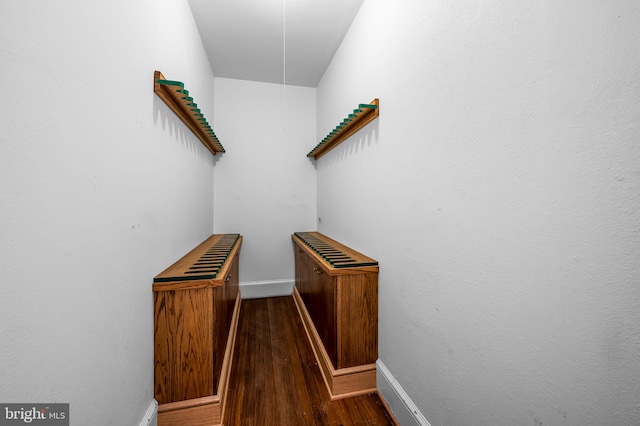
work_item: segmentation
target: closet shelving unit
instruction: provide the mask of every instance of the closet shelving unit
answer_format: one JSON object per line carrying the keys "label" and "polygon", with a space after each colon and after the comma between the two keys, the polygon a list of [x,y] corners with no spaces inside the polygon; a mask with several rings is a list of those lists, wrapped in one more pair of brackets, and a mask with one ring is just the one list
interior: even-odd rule
{"label": "closet shelving unit", "polygon": [[185,88],[183,83],[179,81],[167,80],[160,71],[154,71],[154,91],[167,105],[185,124],[207,148],[214,155],[219,152],[226,152],[206,119],[197,106],[193,98]]}
{"label": "closet shelving unit", "polygon": [[306,155],[317,160],[332,149],[355,133],[367,124],[379,116],[379,99],[377,98],[367,104],[361,104],[337,126],[311,151]]}

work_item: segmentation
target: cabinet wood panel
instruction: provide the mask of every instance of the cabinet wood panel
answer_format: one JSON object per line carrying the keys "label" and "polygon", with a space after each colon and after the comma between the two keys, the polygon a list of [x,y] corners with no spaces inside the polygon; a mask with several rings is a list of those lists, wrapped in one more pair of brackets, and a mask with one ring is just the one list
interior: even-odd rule
{"label": "cabinet wood panel", "polygon": [[156,322],[155,349],[155,397],[159,403],[171,402],[201,397],[213,394],[213,381],[203,379],[213,376],[213,362],[212,358],[214,341],[213,330],[211,326],[213,322],[212,287],[187,291],[172,291],[159,293],[155,299]]}
{"label": "cabinet wood panel", "polygon": [[338,355],[337,353],[338,345],[336,309],[336,278],[331,277],[323,271],[317,263],[310,261],[312,267],[307,292],[308,297],[305,303],[314,322],[317,326],[318,333],[329,356],[334,366],[337,366]]}
{"label": "cabinet wood panel", "polygon": [[344,368],[371,363],[375,363],[378,357],[378,331],[377,315],[378,309],[377,286],[377,273],[367,273],[360,275],[347,275],[339,277],[337,281],[337,292],[338,296],[336,304],[336,323],[339,328],[337,333],[339,337],[337,352],[340,356],[336,364],[337,368]]}
{"label": "cabinet wood panel", "polygon": [[378,300],[377,296],[378,274],[378,266],[376,261],[317,232],[295,233],[292,237],[294,243],[296,290],[313,325],[314,331],[309,336],[317,336],[331,364],[326,370],[341,370],[375,364],[378,356]]}
{"label": "cabinet wood panel", "polygon": [[[220,418],[223,407],[237,322],[240,307],[239,290],[239,256],[242,237],[235,234],[222,234],[211,237],[157,276],[154,280],[154,372],[155,380],[154,393],[159,405],[158,425],[178,425],[193,417],[202,418],[203,424],[211,424],[211,418]],[[189,424],[200,425],[189,420]]]}

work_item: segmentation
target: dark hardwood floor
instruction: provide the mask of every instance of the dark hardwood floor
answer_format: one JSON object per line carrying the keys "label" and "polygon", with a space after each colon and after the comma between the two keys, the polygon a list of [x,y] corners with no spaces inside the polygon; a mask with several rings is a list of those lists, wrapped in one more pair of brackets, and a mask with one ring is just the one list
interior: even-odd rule
{"label": "dark hardwood floor", "polygon": [[378,395],[373,394],[331,401],[292,296],[262,299],[242,300],[234,357],[229,384],[228,399],[224,422],[225,426],[275,425],[280,426],[327,425],[396,425]]}

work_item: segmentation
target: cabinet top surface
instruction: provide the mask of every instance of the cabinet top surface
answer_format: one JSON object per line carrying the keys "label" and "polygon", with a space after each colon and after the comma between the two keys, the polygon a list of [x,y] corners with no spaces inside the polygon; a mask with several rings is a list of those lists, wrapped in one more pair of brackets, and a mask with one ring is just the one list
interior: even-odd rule
{"label": "cabinet top surface", "polygon": [[222,285],[233,259],[240,249],[243,237],[238,234],[214,234],[154,278],[154,291],[166,289],[174,289],[175,284],[186,284],[190,286],[218,286]]}
{"label": "cabinet top surface", "polygon": [[318,260],[330,271],[337,273],[345,273],[353,271],[359,271],[366,272],[373,271],[378,272],[378,263],[377,261],[354,250],[318,232],[295,232],[292,236],[293,240],[303,249]]}

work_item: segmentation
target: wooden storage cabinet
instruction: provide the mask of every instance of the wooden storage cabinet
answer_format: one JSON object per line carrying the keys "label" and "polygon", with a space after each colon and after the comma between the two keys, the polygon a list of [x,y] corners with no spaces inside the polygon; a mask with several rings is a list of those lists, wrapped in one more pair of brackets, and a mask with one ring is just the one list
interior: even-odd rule
{"label": "wooden storage cabinet", "polygon": [[301,272],[301,278],[296,280],[296,287],[314,324],[326,351],[333,364],[334,368],[340,368],[337,361],[337,342],[338,336],[336,331],[337,325],[335,295],[337,288],[337,277],[332,277],[323,271],[318,264],[298,247],[296,251],[296,260],[295,264],[296,270]]}
{"label": "wooden storage cabinet", "polygon": [[159,404],[158,425],[212,425],[221,424],[239,312],[240,302],[238,273],[239,269],[239,256],[242,237],[236,234],[225,234],[212,236],[154,279],[154,355],[155,397]]}
{"label": "wooden storage cabinet", "polygon": [[375,390],[375,365],[378,355],[377,319],[378,305],[377,293],[378,273],[377,262],[317,232],[296,233],[292,237],[294,244],[296,286],[294,292],[294,297],[320,364],[328,387],[334,399]]}

